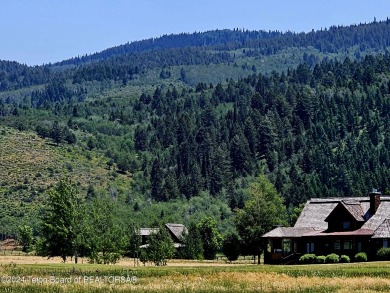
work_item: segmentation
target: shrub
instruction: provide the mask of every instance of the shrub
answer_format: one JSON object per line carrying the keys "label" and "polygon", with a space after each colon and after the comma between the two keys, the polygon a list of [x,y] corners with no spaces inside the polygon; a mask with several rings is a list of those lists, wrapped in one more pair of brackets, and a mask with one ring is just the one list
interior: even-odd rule
{"label": "shrub", "polygon": [[237,234],[233,233],[228,235],[227,235],[223,242],[222,247],[222,251],[229,261],[235,261],[239,258],[240,252],[241,240]]}
{"label": "shrub", "polygon": [[299,262],[305,264],[310,264],[315,262],[316,260],[316,255],[314,254],[304,254],[304,255],[300,257]]}
{"label": "shrub", "polygon": [[141,249],[140,256],[139,255],[140,260],[144,265],[144,267],[149,260],[148,257],[148,255],[145,249]]}
{"label": "shrub", "polygon": [[361,252],[357,253],[354,257],[354,260],[357,262],[367,262],[368,258],[367,259],[367,254],[363,252]]}
{"label": "shrub", "polygon": [[22,225],[18,227],[19,236],[20,240],[19,241],[22,246],[23,246],[22,251],[25,252],[30,252],[32,248],[33,240],[33,228],[27,225]]}
{"label": "shrub", "polygon": [[380,248],[377,253],[377,258],[380,260],[390,260],[390,248]]}
{"label": "shrub", "polygon": [[121,256],[119,253],[112,252],[108,252],[103,255],[102,253],[92,253],[88,261],[92,264],[115,264],[120,260]]}
{"label": "shrub", "polygon": [[326,257],[323,255],[319,256],[317,256],[316,259],[316,263],[323,264],[325,263]]}
{"label": "shrub", "polygon": [[334,253],[327,255],[325,261],[327,263],[338,263],[340,259],[339,257],[340,256]]}
{"label": "shrub", "polygon": [[346,255],[341,255],[340,258],[340,262],[343,263],[350,263],[350,257]]}

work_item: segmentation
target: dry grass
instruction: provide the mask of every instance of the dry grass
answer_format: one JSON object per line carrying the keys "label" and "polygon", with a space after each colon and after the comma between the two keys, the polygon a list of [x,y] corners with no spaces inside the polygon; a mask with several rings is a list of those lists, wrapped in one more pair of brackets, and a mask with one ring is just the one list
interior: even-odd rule
{"label": "dry grass", "polygon": [[[63,264],[63,260],[59,257],[49,258],[38,256],[30,255],[26,255],[18,251],[14,251],[12,255],[8,252],[4,254],[0,250],[0,264],[16,264],[20,265],[37,264],[45,264],[49,265],[54,264]],[[248,265],[248,263],[238,263],[228,264],[224,261],[206,261],[186,260],[182,260],[174,259],[176,260],[171,260],[167,263],[167,267],[227,267]],[[122,257],[117,263],[116,266],[137,267],[145,267],[138,259],[138,262],[131,258]],[[79,264],[88,264],[88,258],[79,258]],[[72,265],[75,261],[68,258],[66,264]],[[154,267],[154,265],[150,263],[145,266],[148,267]]]}
{"label": "dry grass", "polygon": [[[388,270],[390,263],[350,264],[346,265],[281,266],[233,265],[221,263],[187,262],[169,262],[172,267],[134,267],[133,259],[123,259],[119,265],[103,266],[84,264],[63,264],[59,258],[47,260],[46,258],[30,256],[9,256],[0,258],[0,274],[11,276],[25,276],[45,278],[49,279],[53,275],[60,278],[72,277],[72,282],[62,285],[52,284],[48,281],[41,284],[32,284],[39,290],[34,292],[49,292],[57,290],[56,292],[130,292],[341,292],[390,292],[390,280],[388,276],[374,277],[376,272]],[[138,281],[111,282],[103,278],[107,276],[136,276]],[[363,276],[354,277],[348,273],[351,268],[367,272]],[[320,271],[335,272],[334,276],[330,278],[327,274],[312,276],[311,271]],[[14,292],[25,292],[31,283],[18,284],[20,290]],[[288,273],[291,271],[300,271],[299,276]],[[85,276],[92,276],[89,282],[84,280]],[[81,285],[75,282],[76,278],[81,278]],[[59,285],[63,291],[57,291]],[[75,270],[75,274],[69,273]]]}
{"label": "dry grass", "polygon": [[92,153],[92,160],[88,160],[82,150],[76,147],[63,144],[58,147],[51,143],[51,141],[42,139],[32,132],[22,132],[9,128],[0,127],[0,131],[5,130],[6,135],[3,135],[0,140],[0,178],[10,187],[23,183],[29,187],[33,186],[46,187],[55,183],[65,175],[73,178],[75,182],[79,182],[84,187],[92,183],[96,186],[106,186],[105,178],[109,178],[110,176],[105,164],[107,159],[96,153]]}
{"label": "dry grass", "polygon": [[20,132],[11,128],[0,126],[0,199],[7,203],[8,210],[13,211],[17,211],[21,202],[25,203],[25,208],[21,209],[21,212],[25,212],[28,207],[41,202],[46,190],[57,183],[62,177],[70,178],[73,182],[79,186],[80,190],[84,194],[90,184],[96,188],[107,189],[109,185],[122,186],[127,186],[131,184],[132,180],[128,175],[116,174],[115,179],[112,175],[113,170],[108,170],[106,165],[107,159],[101,153],[85,151],[81,147],[62,144],[59,146],[54,145],[49,139],[42,139],[32,132]]}
{"label": "dry grass", "polygon": [[386,290],[390,289],[390,280],[386,279],[370,278],[361,279],[355,278],[344,279],[340,278],[300,277],[292,277],[282,274],[258,272],[221,272],[212,275],[200,276],[172,276],[169,278],[153,278],[142,280],[137,284],[137,288],[145,290],[157,290],[163,292],[167,290],[177,290],[179,293],[181,289],[190,290],[207,290],[211,288],[214,290],[230,290],[236,292],[248,291],[269,292],[283,292],[320,291],[323,289],[330,290],[327,292],[376,292],[382,288]]}
{"label": "dry grass", "polygon": [[[212,274],[203,276],[199,274],[191,275],[187,275],[173,274],[169,276],[159,277],[148,277],[140,278],[135,282],[111,282],[104,279],[93,278],[86,282],[83,276],[80,284],[75,284],[76,277],[75,276],[69,284],[62,285],[69,292],[75,292],[81,289],[91,290],[93,288],[99,288],[104,291],[125,292],[123,291],[150,292],[338,292],[342,293],[353,292],[387,292],[390,288],[390,280],[386,279],[370,278],[370,277],[362,279],[354,278],[338,278],[300,277],[296,278],[281,274],[274,273],[254,272],[219,272]],[[48,281],[35,286],[56,286]],[[45,276],[41,278],[50,278],[50,276]]]}

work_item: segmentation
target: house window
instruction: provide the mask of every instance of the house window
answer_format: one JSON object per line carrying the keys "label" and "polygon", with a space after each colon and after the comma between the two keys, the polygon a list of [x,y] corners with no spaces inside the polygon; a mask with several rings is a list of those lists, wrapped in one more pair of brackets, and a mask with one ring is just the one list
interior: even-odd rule
{"label": "house window", "polygon": [[314,242],[310,242],[306,243],[306,253],[313,253],[314,251]]}
{"label": "house window", "polygon": [[358,242],[357,245],[357,250],[358,252],[362,252],[362,242]]}
{"label": "house window", "polygon": [[340,250],[341,246],[340,240],[335,240],[334,243],[334,250]]}
{"label": "house window", "polygon": [[346,250],[351,250],[352,248],[352,242],[351,240],[347,240],[343,242],[343,249]]}
{"label": "house window", "polygon": [[388,248],[388,239],[383,239],[383,248]]}
{"label": "house window", "polygon": [[343,221],[342,224],[342,229],[345,230],[349,230],[351,226],[351,222],[349,221]]}

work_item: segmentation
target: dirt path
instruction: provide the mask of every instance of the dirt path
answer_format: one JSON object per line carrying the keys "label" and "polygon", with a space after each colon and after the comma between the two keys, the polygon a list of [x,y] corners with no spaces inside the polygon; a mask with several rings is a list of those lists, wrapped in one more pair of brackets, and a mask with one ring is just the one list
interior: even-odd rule
{"label": "dirt path", "polygon": [[[48,259],[47,257],[36,256],[16,255],[11,255],[0,255],[0,264],[11,264],[9,263],[18,264],[59,264],[63,263],[62,258],[58,257]],[[230,265],[228,266],[237,265],[248,265],[252,263],[248,260],[248,261],[232,264],[227,264],[224,260],[216,261],[201,261],[179,260],[171,260],[166,264],[169,266],[223,266]],[[134,259],[128,258],[122,258],[116,265],[129,266],[135,266]],[[88,260],[85,258],[79,258],[79,264],[87,264]],[[69,259],[65,262],[70,264],[74,262],[73,260]],[[142,262],[138,262],[138,266],[143,266]],[[148,264],[148,266],[152,266],[152,264]]]}

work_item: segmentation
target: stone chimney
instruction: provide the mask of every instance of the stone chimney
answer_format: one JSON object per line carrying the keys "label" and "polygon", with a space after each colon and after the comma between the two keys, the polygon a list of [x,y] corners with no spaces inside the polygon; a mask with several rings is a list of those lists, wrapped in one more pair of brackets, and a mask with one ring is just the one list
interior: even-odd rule
{"label": "stone chimney", "polygon": [[373,216],[376,212],[381,202],[380,195],[381,197],[381,193],[375,189],[374,189],[369,193],[370,203],[370,211]]}

